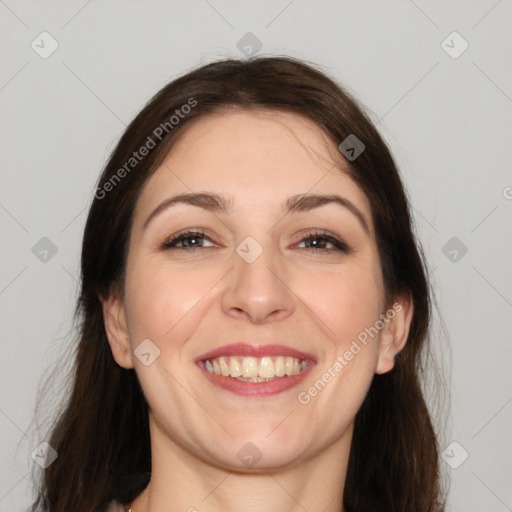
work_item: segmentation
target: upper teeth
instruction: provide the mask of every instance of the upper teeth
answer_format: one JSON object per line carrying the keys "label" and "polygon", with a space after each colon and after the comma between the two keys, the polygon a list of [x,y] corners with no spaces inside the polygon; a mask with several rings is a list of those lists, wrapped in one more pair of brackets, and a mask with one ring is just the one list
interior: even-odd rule
{"label": "upper teeth", "polygon": [[205,361],[206,370],[217,375],[228,376],[235,378],[244,378],[248,379],[258,377],[266,379],[277,377],[289,376],[298,374],[306,368],[308,364],[305,360],[302,361],[298,358],[287,356],[281,356],[273,357],[267,356],[259,358],[239,356],[222,356],[215,358],[209,359]]}

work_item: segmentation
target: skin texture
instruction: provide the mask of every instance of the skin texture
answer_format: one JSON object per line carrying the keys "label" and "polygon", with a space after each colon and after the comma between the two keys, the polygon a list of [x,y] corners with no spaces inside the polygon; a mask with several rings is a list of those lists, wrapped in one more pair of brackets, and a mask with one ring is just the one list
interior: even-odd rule
{"label": "skin texture", "polygon": [[[292,113],[231,111],[200,120],[188,129],[144,188],[135,209],[129,249],[124,296],[113,295],[103,300],[106,328],[114,359],[124,368],[134,368],[149,404],[153,467],[150,485],[132,504],[133,512],[161,512],[170,510],[227,511],[340,510],[354,420],[375,374],[392,370],[395,357],[406,341],[413,310],[408,297],[395,297],[402,307],[394,316],[308,404],[298,402],[298,393],[307,389],[350,348],[352,341],[392,306],[386,302],[369,200],[332,156],[337,149],[313,122]],[[317,363],[303,384],[272,397],[243,397],[211,385],[194,362],[199,355],[234,342],[284,345],[314,355]],[[173,195],[194,192],[216,192],[232,198],[232,211],[210,212],[196,206],[180,204],[161,211],[143,228],[145,220],[160,203]],[[369,227],[368,234],[353,212],[336,204],[327,204],[310,211],[284,214],[283,205],[290,196],[306,193],[339,194],[360,209]],[[196,249],[161,249],[161,245],[173,235],[188,229],[206,231]],[[310,231],[323,230],[347,243],[348,252],[339,251],[331,244],[310,248]],[[248,263],[237,254],[236,247],[250,235],[264,250],[254,262]],[[159,348],[161,354],[147,367],[134,354],[134,349],[147,338]],[[261,460],[248,469],[236,455],[250,441],[261,452]]]}

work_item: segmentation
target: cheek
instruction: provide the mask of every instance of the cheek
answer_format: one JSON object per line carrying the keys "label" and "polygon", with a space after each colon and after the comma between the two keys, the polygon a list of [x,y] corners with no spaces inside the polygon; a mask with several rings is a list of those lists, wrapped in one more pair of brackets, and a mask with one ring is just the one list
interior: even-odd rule
{"label": "cheek", "polygon": [[186,272],[173,270],[165,265],[148,262],[143,265],[136,262],[127,274],[126,291],[126,302],[130,333],[133,338],[132,342],[135,346],[138,340],[148,338],[155,342],[162,351],[169,344],[169,340],[184,340],[189,333],[191,326],[197,325],[197,316],[203,313],[204,305],[208,303],[208,293],[219,279],[215,272],[201,271]]}
{"label": "cheek", "polygon": [[345,429],[355,416],[362,404],[372,382],[378,360],[379,333],[369,334],[370,330],[378,320],[384,306],[383,291],[378,273],[373,272],[362,266],[355,265],[335,273],[317,273],[314,279],[303,280],[301,294],[308,298],[308,306],[313,310],[320,320],[317,325],[325,325],[332,345],[324,343],[329,347],[315,374],[300,389],[297,399],[306,414],[320,424],[325,436],[334,438]]}
{"label": "cheek", "polygon": [[[222,296],[222,276],[226,274],[226,267],[216,265],[192,265],[187,269],[184,265],[177,266],[162,260],[161,255],[157,254],[152,256],[137,257],[129,261],[126,284],[126,303],[129,327],[133,346],[137,346],[142,340],[149,338],[163,351],[168,346],[179,347],[191,336],[214,306],[213,302],[219,300],[219,290]],[[333,269],[333,265],[323,265],[319,263],[291,264],[285,271],[287,285],[295,297],[297,313],[310,317],[323,334],[332,341],[338,354],[343,353],[350,344],[361,332],[375,324],[383,307],[383,288],[377,255],[370,251],[364,255],[355,256]]]}
{"label": "cheek", "polygon": [[337,346],[337,351],[341,350],[367,328],[373,326],[378,319],[384,305],[383,290],[379,274],[366,266],[354,264],[337,271],[318,271],[310,274],[302,273],[296,277],[297,281],[295,285],[298,294],[326,327],[325,331]]}

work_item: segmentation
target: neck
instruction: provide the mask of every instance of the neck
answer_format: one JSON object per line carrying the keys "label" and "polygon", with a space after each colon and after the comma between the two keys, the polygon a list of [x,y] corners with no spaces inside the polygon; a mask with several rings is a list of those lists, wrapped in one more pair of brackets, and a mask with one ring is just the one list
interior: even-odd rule
{"label": "neck", "polygon": [[324,450],[304,461],[279,469],[270,468],[259,472],[237,472],[209,464],[192,455],[170,439],[153,424],[151,428],[152,450],[152,474],[150,483],[131,505],[132,512],[168,512],[172,511],[203,512],[231,512],[243,510],[249,512],[265,510],[269,512],[299,512],[318,510],[329,512],[343,512],[343,492],[352,435],[352,426],[338,439]]}

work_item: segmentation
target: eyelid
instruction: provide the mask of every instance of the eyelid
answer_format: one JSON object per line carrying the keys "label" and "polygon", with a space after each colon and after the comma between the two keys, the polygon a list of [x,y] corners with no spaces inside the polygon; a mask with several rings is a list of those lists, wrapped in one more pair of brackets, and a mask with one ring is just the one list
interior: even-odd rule
{"label": "eyelid", "polygon": [[[178,232],[166,238],[159,248],[164,249],[180,249],[187,250],[187,248],[183,247],[177,247],[170,244],[175,244],[181,241],[181,239],[192,238],[203,238],[208,240],[212,242],[212,243],[216,243],[211,237],[207,235],[204,229],[200,228],[190,228]],[[195,248],[191,246],[188,250]]]}
{"label": "eyelid", "polygon": [[338,250],[340,252],[345,252],[347,253],[351,251],[350,247],[344,240],[344,239],[327,230],[315,228],[310,228],[298,234],[299,244],[308,239],[313,239],[317,238],[325,240],[329,243],[333,244],[336,247],[333,249],[329,249],[317,250],[309,248],[298,248],[303,250],[315,252],[330,252]]}
{"label": "eyelid", "polygon": [[[332,244],[335,248],[320,248],[308,247],[298,248],[298,250],[310,253],[329,253],[336,252],[349,253],[351,249],[345,241],[340,237],[324,229],[313,228],[309,228],[296,235],[299,240],[294,244],[296,245],[311,239],[320,239]],[[201,238],[214,244],[219,245],[214,239],[206,234],[205,230],[201,228],[190,228],[178,232],[166,238],[160,246],[160,250],[169,250],[174,249],[186,251],[191,251],[197,249],[201,249],[212,248],[212,246],[205,246],[178,247],[176,244],[187,238]]]}

